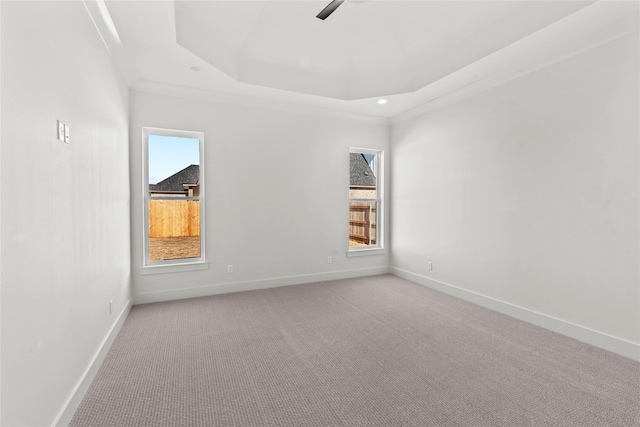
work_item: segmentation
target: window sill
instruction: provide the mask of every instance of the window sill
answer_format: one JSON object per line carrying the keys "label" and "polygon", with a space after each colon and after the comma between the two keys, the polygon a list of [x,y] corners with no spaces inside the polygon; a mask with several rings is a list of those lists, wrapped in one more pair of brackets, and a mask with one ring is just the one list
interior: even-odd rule
{"label": "window sill", "polygon": [[347,251],[347,257],[357,257],[361,256],[380,255],[384,255],[387,253],[385,248],[372,248],[370,249],[352,249]]}
{"label": "window sill", "polygon": [[192,271],[203,270],[207,270],[209,267],[209,262],[205,261],[198,261],[194,262],[174,264],[151,265],[142,267],[139,271],[140,275],[148,275],[183,272]]}

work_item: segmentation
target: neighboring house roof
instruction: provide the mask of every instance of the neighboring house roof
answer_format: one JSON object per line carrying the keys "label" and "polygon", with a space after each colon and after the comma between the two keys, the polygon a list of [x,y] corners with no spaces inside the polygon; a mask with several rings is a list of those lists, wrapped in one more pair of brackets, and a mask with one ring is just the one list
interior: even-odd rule
{"label": "neighboring house roof", "polygon": [[191,165],[186,168],[163,180],[155,184],[149,184],[149,191],[174,192],[185,192],[183,185],[193,186],[198,185],[200,176],[199,169],[199,165]]}
{"label": "neighboring house roof", "polygon": [[350,153],[350,186],[359,186],[376,187],[376,178],[366,160],[361,153]]}

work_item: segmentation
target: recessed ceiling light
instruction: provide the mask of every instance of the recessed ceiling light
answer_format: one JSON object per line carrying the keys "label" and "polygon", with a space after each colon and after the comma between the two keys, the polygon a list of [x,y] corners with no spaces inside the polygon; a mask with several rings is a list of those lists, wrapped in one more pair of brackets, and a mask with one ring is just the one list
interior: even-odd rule
{"label": "recessed ceiling light", "polygon": [[387,103],[387,100],[385,99],[380,99],[376,102],[380,105],[383,105]]}
{"label": "recessed ceiling light", "polygon": [[190,70],[195,72],[199,72],[202,71],[202,68],[196,65],[194,65],[190,67]]}

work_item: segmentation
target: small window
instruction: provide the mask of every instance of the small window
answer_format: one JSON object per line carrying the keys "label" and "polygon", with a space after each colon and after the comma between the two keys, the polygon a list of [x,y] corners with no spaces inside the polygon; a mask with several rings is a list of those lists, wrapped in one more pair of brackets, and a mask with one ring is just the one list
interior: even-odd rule
{"label": "small window", "polygon": [[204,134],[197,132],[179,131],[149,128],[144,128],[144,138],[146,157],[144,182],[145,228],[144,237],[145,265],[166,264],[174,264],[204,260],[204,233],[204,185],[203,150]]}
{"label": "small window", "polygon": [[383,164],[382,160],[383,152],[379,150],[352,148],[349,154],[350,181],[349,188],[349,251],[359,251],[367,249],[383,249],[382,235],[383,201],[382,174]]}

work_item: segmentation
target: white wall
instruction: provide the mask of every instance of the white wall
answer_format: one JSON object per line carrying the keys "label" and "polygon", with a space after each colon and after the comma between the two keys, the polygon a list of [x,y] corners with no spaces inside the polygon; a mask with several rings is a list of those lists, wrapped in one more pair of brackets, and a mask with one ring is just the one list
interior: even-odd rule
{"label": "white wall", "polygon": [[[82,377],[103,341],[130,299],[128,112],[128,89],[117,76],[110,57],[82,2],[2,2],[2,94],[1,237],[2,323],[2,426],[43,426],[52,424]],[[71,145],[56,141],[56,119],[71,126]],[[113,299],[113,314],[109,314],[108,301]]]}
{"label": "white wall", "polygon": [[[277,285],[386,272],[388,264],[388,255],[347,258],[348,226],[349,146],[388,150],[390,137],[387,122],[380,120],[359,120],[285,111],[276,107],[268,109],[219,103],[214,100],[131,92],[131,105],[132,253],[134,290],[137,302],[146,302]],[[142,266],[142,195],[142,126],[205,132],[206,190],[206,252],[209,263],[209,270],[141,276],[138,269]],[[227,274],[227,264],[234,264],[234,273]],[[332,256],[332,264],[327,263],[327,256]]]}
{"label": "white wall", "polygon": [[[396,272],[412,279],[640,359],[639,228],[639,105],[638,33],[636,33],[579,54],[474,97],[394,125],[392,140],[392,264]],[[427,270],[427,262],[433,262],[433,271]]]}

